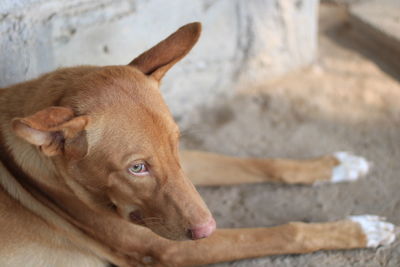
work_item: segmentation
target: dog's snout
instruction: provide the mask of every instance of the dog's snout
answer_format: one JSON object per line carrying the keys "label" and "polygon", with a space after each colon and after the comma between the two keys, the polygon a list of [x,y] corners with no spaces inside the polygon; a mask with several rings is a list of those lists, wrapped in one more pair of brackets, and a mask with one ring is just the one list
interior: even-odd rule
{"label": "dog's snout", "polygon": [[216,228],[216,223],[214,219],[212,217],[207,223],[195,226],[189,229],[188,230],[188,237],[193,240],[195,240],[208,237],[209,236],[213,233]]}

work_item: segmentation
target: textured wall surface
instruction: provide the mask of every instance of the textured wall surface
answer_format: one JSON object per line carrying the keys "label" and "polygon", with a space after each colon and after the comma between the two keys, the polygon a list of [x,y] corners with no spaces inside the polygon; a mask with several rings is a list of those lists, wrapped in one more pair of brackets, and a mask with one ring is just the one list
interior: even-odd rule
{"label": "textured wall surface", "polygon": [[200,20],[203,24],[203,34],[199,43],[188,57],[174,68],[166,77],[163,84],[163,93],[174,114],[182,122],[192,110],[199,106],[212,103],[221,95],[233,93],[239,88],[250,87],[291,70],[311,63],[316,55],[316,16],[318,0],[253,0],[249,1],[231,0],[172,1],[154,0],[145,1],[125,0],[1,0],[0,5],[0,87],[31,78],[58,67],[87,64],[103,65],[110,64],[126,64],[136,55],[153,45],[185,23]]}

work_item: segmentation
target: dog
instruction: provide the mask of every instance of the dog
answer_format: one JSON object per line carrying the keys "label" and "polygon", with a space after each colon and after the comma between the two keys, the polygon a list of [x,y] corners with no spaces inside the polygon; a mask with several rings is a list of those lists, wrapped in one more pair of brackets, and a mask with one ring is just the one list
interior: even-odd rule
{"label": "dog", "polygon": [[201,23],[191,23],[180,28],[174,33],[124,66],[84,66],[60,69],[33,80],[14,85],[0,90],[0,266],[193,266],[269,255],[307,253],[320,250],[366,248],[389,244],[395,240],[394,226],[377,216],[367,215],[353,216],[340,221],[321,223],[291,222],[277,227],[246,229],[216,229],[215,220],[193,185],[217,185],[264,182],[278,182],[290,184],[309,184],[355,180],[368,172],[369,165],[365,159],[343,152],[308,160],[238,158],[197,151],[178,151],[179,130],[159,91],[160,81],[169,69],[187,54],[198,40],[201,30]]}

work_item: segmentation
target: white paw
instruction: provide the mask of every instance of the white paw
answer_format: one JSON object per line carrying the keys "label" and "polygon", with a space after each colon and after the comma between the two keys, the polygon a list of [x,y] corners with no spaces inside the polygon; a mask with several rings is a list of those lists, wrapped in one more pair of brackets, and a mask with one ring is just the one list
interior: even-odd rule
{"label": "white paw", "polygon": [[367,247],[375,248],[381,245],[389,245],[394,241],[396,237],[395,230],[395,226],[390,223],[385,221],[385,218],[373,215],[359,215],[357,216],[350,216],[349,219],[354,222],[358,223],[361,227],[367,239]]}
{"label": "white paw", "polygon": [[334,183],[349,181],[354,181],[367,174],[370,168],[370,164],[365,158],[353,155],[347,152],[336,152],[334,155],[340,163],[332,170],[331,182]]}

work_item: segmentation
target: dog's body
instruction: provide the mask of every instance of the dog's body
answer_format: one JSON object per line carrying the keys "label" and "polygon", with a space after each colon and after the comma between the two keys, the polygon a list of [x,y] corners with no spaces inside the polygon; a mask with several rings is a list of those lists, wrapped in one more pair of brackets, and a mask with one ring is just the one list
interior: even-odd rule
{"label": "dog's body", "polygon": [[[357,217],[337,222],[317,224],[292,223],[270,228],[244,229],[226,229],[214,231],[216,223],[187,176],[197,185],[218,185],[274,181],[288,183],[312,184],[319,181],[336,182],[356,179],[369,170],[366,160],[344,153],[303,161],[288,160],[242,159],[194,151],[177,152],[179,132],[158,90],[159,82],[167,70],[188,53],[200,35],[200,24],[194,23],[182,28],[162,42],[133,60],[128,66],[84,67],[61,69],[36,79],[0,90],[0,239],[0,266],[106,266],[110,263],[120,266],[190,266],[267,255],[308,252],[325,249],[345,249],[371,247],[390,243],[394,240],[393,225],[382,222],[376,217]],[[193,241],[173,241],[189,239]]]}

